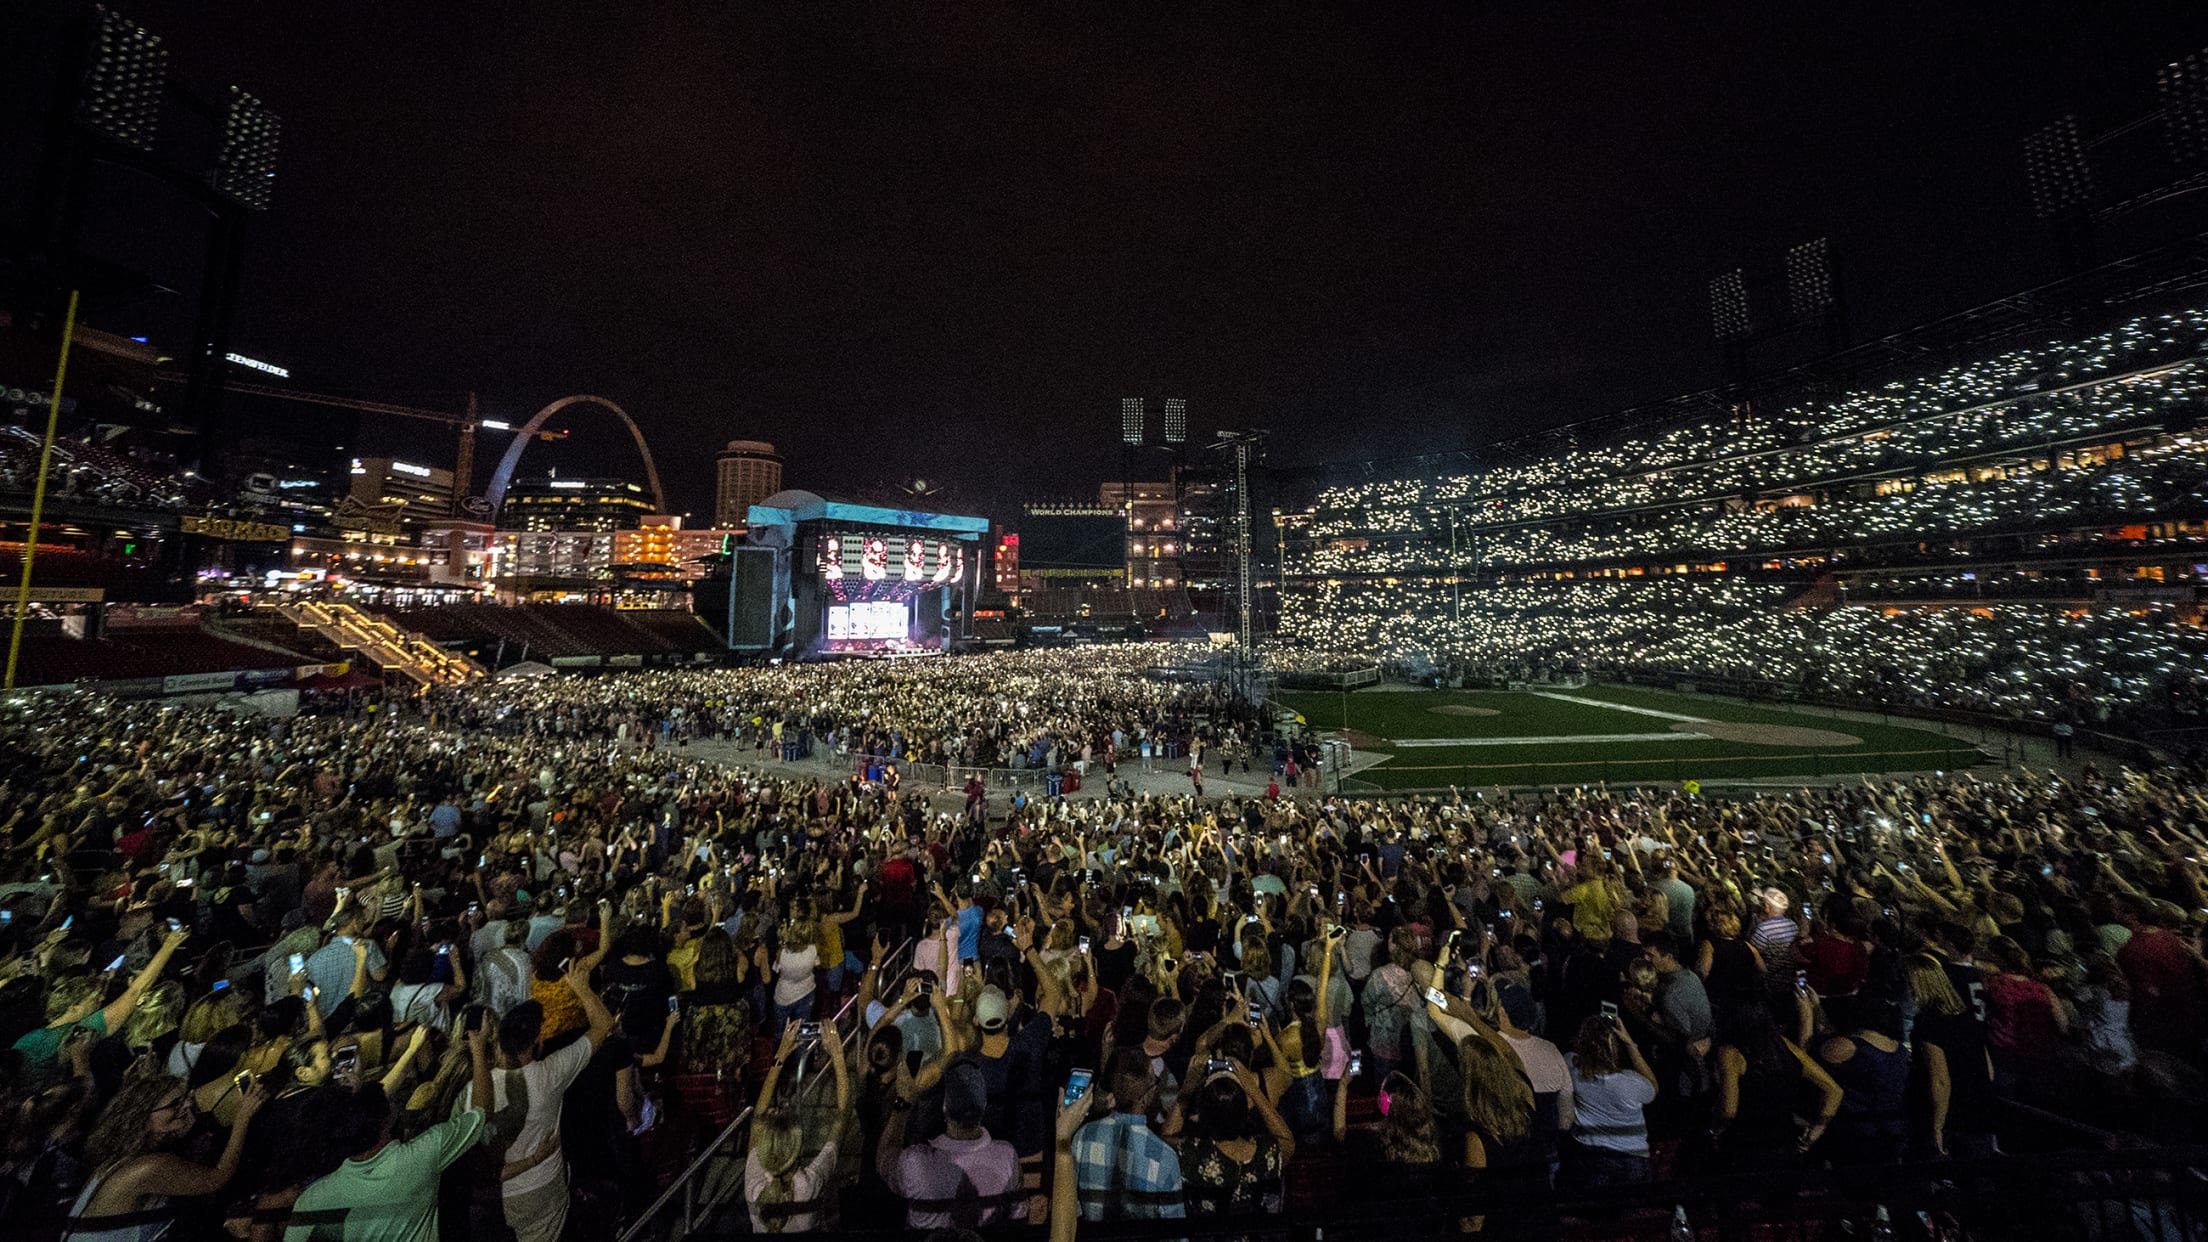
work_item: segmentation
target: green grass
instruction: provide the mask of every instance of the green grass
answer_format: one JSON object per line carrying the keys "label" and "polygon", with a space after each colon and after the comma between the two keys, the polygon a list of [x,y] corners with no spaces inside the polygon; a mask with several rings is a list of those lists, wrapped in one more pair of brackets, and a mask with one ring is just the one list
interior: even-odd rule
{"label": "green grass", "polygon": [[[1394,757],[1351,778],[1387,790],[1469,786],[1774,778],[1964,768],[1983,761],[1977,749],[1929,729],[1849,720],[1636,687],[1596,685],[1563,693],[1729,722],[1786,725],[1844,733],[1862,739],[1860,745],[1828,747],[1758,745],[1714,739],[1676,742],[1563,742],[1533,745],[1395,748],[1387,738],[1481,738],[1665,732],[1673,722],[1509,691],[1379,691],[1346,695],[1347,727],[1382,740],[1369,748]],[[1345,695],[1314,692],[1283,694],[1280,700],[1321,731],[1343,726]],[[1491,708],[1498,716],[1439,715],[1431,709],[1448,703]]]}

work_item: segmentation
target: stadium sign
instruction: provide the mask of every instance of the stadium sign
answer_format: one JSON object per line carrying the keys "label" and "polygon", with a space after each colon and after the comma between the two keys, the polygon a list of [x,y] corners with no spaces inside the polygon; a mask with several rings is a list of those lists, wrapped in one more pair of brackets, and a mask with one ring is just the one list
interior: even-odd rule
{"label": "stadium sign", "polygon": [[206,516],[186,515],[178,519],[181,533],[197,535],[228,541],[251,542],[287,542],[292,532],[288,526]]}

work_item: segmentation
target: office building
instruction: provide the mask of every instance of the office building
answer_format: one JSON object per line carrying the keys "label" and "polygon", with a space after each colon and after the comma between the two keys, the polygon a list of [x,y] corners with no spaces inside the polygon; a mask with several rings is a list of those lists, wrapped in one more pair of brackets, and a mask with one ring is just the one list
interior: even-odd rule
{"label": "office building", "polygon": [[334,521],[340,529],[374,530],[381,533],[416,535],[426,522],[442,521],[451,515],[454,492],[453,472],[391,457],[352,458],[349,504],[341,504]]}
{"label": "office building", "polygon": [[1103,483],[1098,496],[1101,504],[1124,514],[1126,539],[1125,585],[1131,588],[1162,588],[1180,586],[1185,578],[1180,560],[1184,549],[1177,508],[1174,484],[1169,482]]}
{"label": "office building", "polygon": [[715,527],[726,529],[746,528],[749,508],[782,490],[782,459],[770,442],[732,439],[716,459]]}
{"label": "office building", "polygon": [[517,481],[507,492],[498,520],[502,530],[530,531],[608,532],[635,529],[654,506],[640,485],[622,480],[554,477]]}

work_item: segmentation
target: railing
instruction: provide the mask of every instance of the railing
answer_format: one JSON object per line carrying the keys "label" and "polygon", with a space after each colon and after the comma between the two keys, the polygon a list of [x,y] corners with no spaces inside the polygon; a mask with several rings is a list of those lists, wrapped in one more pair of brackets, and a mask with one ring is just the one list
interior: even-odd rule
{"label": "railing", "polygon": [[[1846,751],[1727,756],[1708,758],[1586,759],[1485,764],[1395,765],[1366,769],[1362,776],[1345,779],[1344,788],[1360,792],[1412,792],[1457,786],[1542,785],[1640,780],[1717,783],[1782,776],[1808,776],[1814,779],[1895,770],[1965,768],[1994,758],[1978,745],[1960,741],[1950,748],[1891,751]],[[1401,783],[1374,779],[1400,773],[1437,773],[1430,782]],[[1744,765],[1795,764],[1795,770],[1740,771]],[[1871,760],[1916,760],[1914,764],[1869,764]]]}
{"label": "railing", "polygon": [[[700,1204],[699,1185],[704,1171],[729,1148],[738,1135],[747,1135],[756,1105],[747,1105],[716,1134],[678,1176],[635,1220],[626,1226],[618,1236],[617,1242],[637,1242],[672,1203],[681,1199],[680,1231],[666,1236],[677,1239],[688,1237],[717,1211],[724,1201],[720,1196]],[[856,1043],[865,1032],[863,1013],[857,1023],[850,1023],[835,1054],[848,1060]],[[889,954],[889,961],[903,963],[897,970],[895,983],[900,984],[911,965],[906,953],[915,944],[909,938]],[[844,1028],[858,998],[854,994],[835,1015],[839,1029]],[[876,999],[888,994],[893,982],[886,973],[877,983]],[[809,1079],[799,1084],[800,1099],[817,1085],[818,1079]],[[733,1184],[739,1192],[742,1184],[740,1178]]]}
{"label": "railing", "polygon": [[[1884,1238],[1907,1242],[2199,1242],[2208,1234],[2208,1147],[2115,1151],[1694,1178],[1557,1195],[1476,1189],[1440,1196],[1377,1196],[1358,1192],[1352,1167],[1298,1159],[1286,1169],[1287,1210],[1277,1215],[1080,1223],[1080,1242],[1221,1242],[1258,1237],[1278,1242],[1396,1242],[1458,1234],[1463,1221],[1484,1218],[1485,1236],[1635,1242],[1692,1239],[1702,1242],[1816,1242]],[[1039,1242],[1048,1233],[1035,1225],[980,1230],[985,1238]],[[917,1230],[838,1230],[844,1239],[910,1239]]]}

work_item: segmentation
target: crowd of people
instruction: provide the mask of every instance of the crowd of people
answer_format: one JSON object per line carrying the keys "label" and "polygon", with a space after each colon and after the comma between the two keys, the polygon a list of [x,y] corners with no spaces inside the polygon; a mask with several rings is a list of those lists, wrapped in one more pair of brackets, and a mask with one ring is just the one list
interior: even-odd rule
{"label": "crowd of people", "polygon": [[[2188,596],[2199,576],[2197,497],[2208,478],[2208,435],[2198,434],[2208,377],[2201,361],[2208,310],[2142,317],[2098,337],[2019,350],[1917,379],[1814,400],[1750,419],[1707,418],[1657,433],[1434,477],[1370,478],[1326,489],[1284,546],[1280,636],[1315,651],[1456,665],[1571,658],[1625,672],[1758,678],[1827,699],[1896,701],[2143,733],[2197,727],[2208,680],[2208,648]],[[1948,612],[1877,607],[1891,597],[1954,605]],[[1871,607],[1838,607],[1856,586],[1869,589]]]}
{"label": "crowd of people", "polygon": [[1152,648],[1018,655],[722,674],[625,674],[467,687],[375,715],[275,719],[203,706],[39,696],[1,704],[0,871],[0,1218],[13,1238],[606,1238],[733,1122],[741,1160],[717,1191],[760,1232],[1169,1218],[1220,1220],[1457,1198],[1450,1228],[1496,1229],[1588,1191],[1705,1171],[1778,1171],[1993,1153],[2020,1107],[2171,1141],[2189,1138],[2204,1089],[2203,798],[2191,769],[1913,778],[1725,799],[1661,789],[1591,788],[1363,802],[1276,789],[1249,797],[1003,797],[696,760],[682,742],[707,730],[762,738],[808,721],[917,747],[950,740],[1087,747],[1099,767],[1135,761],[1110,735],[1174,721],[1198,742],[1241,721],[1210,686],[1135,678]]}

